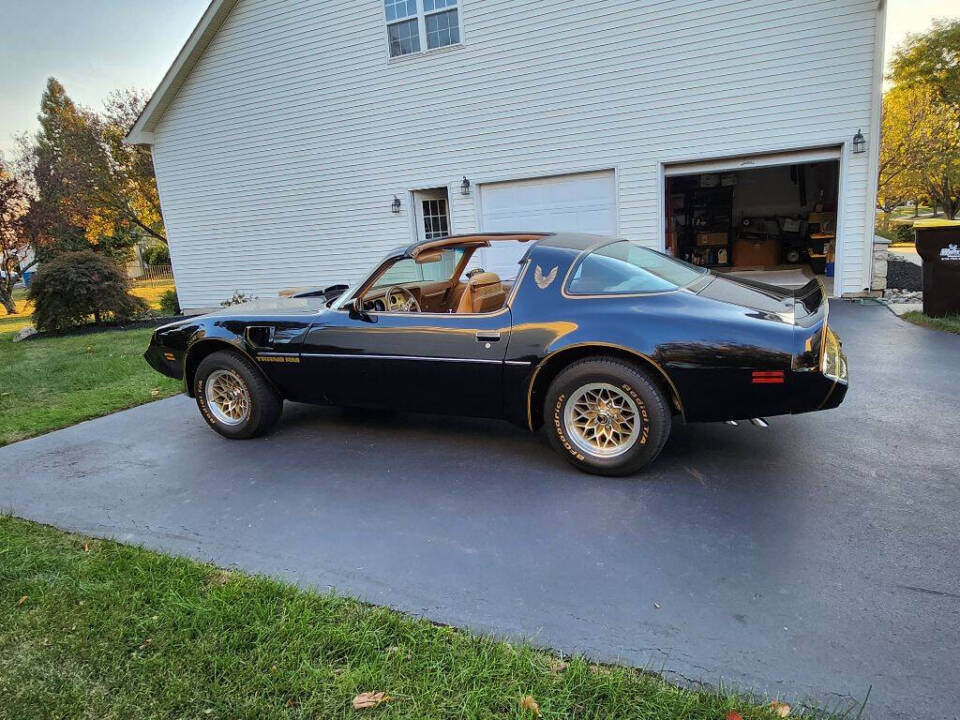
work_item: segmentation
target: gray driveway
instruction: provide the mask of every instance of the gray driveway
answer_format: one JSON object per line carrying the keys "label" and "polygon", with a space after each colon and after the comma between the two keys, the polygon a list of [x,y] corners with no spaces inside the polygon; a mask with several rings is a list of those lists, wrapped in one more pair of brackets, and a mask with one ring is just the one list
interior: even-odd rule
{"label": "gray driveway", "polygon": [[0,449],[0,466],[19,469],[0,477],[0,508],[38,521],[295,580],[477,630],[521,636],[546,646],[701,679],[829,705],[864,696],[872,684],[868,718],[957,718],[960,705],[960,522],[960,339],[905,324],[880,306],[834,303],[832,318],[850,355],[853,388],[838,411],[773,419],[770,429],[705,425],[678,428],[655,467],[637,480],[600,479],[575,472],[538,438],[501,423],[402,415],[354,419],[332,409],[288,406],[283,426],[270,438],[238,443],[223,440],[206,428],[189,398],[177,397]]}

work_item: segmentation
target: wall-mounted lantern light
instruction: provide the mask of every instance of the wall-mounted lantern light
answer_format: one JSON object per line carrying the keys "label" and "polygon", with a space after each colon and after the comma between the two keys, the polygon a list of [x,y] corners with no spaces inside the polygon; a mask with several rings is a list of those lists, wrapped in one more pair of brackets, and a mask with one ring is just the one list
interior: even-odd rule
{"label": "wall-mounted lantern light", "polygon": [[398,214],[401,212],[401,208],[402,204],[399,198],[395,195],[391,205],[391,210],[393,214]]}
{"label": "wall-mounted lantern light", "polygon": [[866,146],[866,142],[861,130],[859,128],[853,139],[853,153],[858,154],[865,152]]}
{"label": "wall-mounted lantern light", "polygon": [[469,196],[471,192],[471,184],[469,180],[464,176],[460,187],[461,191],[461,195],[465,196]]}

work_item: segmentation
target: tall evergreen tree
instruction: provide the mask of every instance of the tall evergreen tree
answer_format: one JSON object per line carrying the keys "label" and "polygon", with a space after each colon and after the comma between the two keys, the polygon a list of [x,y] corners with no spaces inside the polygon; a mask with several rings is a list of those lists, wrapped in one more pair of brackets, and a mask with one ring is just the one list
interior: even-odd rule
{"label": "tall evergreen tree", "polygon": [[165,243],[166,239],[149,149],[124,145],[122,140],[144,103],[144,96],[132,91],[114,93],[101,115],[76,105],[56,79],[50,77],[41,101],[40,128],[30,151],[37,198],[27,219],[41,254],[50,255],[69,250],[94,249],[119,258],[129,253],[128,248],[140,237],[148,236]]}

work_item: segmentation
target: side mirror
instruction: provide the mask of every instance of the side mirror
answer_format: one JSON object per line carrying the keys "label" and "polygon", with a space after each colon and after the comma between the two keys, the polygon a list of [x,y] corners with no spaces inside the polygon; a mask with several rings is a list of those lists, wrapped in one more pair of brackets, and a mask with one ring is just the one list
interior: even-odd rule
{"label": "side mirror", "polygon": [[351,318],[357,319],[361,319],[365,321],[372,321],[373,319],[364,307],[362,296],[357,296],[352,299],[350,303],[350,310],[349,314]]}

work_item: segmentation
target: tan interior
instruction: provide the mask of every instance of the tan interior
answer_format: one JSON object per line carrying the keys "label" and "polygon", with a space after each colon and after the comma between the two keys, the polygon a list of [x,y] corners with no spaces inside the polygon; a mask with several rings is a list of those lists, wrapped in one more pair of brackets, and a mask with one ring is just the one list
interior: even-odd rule
{"label": "tan interior", "polygon": [[[503,307],[512,288],[512,282],[503,282],[497,274],[489,272],[476,274],[465,283],[459,279],[478,248],[490,245],[485,236],[462,236],[458,238],[445,238],[422,246],[413,254],[416,262],[430,262],[441,257],[440,252],[445,247],[462,247],[465,252],[449,280],[417,283],[413,282],[403,283],[402,287],[415,298],[422,312],[474,314],[495,312]],[[363,293],[363,300],[372,310],[373,302],[385,301],[386,287]],[[542,235],[525,234],[496,238],[526,241],[537,239]],[[380,273],[369,284],[375,283],[390,267],[389,263],[383,266]]]}
{"label": "tan interior", "polygon": [[467,284],[466,290],[463,292],[456,309],[456,313],[482,313],[491,312],[502,307],[506,299],[506,293],[500,278],[496,273],[485,272],[474,275]]}

